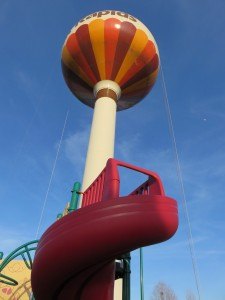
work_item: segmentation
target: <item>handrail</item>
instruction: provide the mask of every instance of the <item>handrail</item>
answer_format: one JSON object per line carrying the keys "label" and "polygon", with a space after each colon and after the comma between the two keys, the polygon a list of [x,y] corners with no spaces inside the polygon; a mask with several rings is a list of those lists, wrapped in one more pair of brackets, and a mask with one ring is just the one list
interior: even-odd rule
{"label": "handrail", "polygon": [[[4,283],[5,284],[14,286],[18,285],[18,282],[14,279],[6,275],[0,273],[0,283]],[[4,279],[1,279],[2,278]]]}
{"label": "handrail", "polygon": [[84,193],[82,201],[82,207],[99,202],[102,197],[104,180],[105,180],[105,176],[106,166],[99,175],[89,187],[88,187]]}
{"label": "handrail", "polygon": [[149,170],[132,165],[118,160],[110,158],[107,162],[106,166],[92,184],[88,187],[84,193],[82,203],[82,207],[90,205],[101,201],[105,201],[105,200],[119,197],[120,183],[120,179],[118,167],[123,167],[144,174],[148,176],[148,180],[146,181],[133,191],[130,195],[164,195],[164,191],[162,183],[160,177],[156,173]]}
{"label": "handrail", "polygon": [[[35,251],[37,247],[38,240],[35,240],[24,244],[17,248],[8,255],[3,261],[0,265],[0,283],[3,283],[14,286],[18,285],[18,282],[14,279],[1,273],[6,266],[13,260],[17,257],[21,255],[27,268],[31,270],[32,268],[33,263],[32,258],[30,254],[31,251]],[[28,260],[25,255],[25,254],[27,254]]]}
{"label": "handrail", "polygon": [[149,178],[148,180],[143,183],[132,192],[131,191],[130,195],[150,195],[148,196],[155,195],[164,195],[164,191],[161,187],[158,180],[157,181],[152,179],[153,178]]}

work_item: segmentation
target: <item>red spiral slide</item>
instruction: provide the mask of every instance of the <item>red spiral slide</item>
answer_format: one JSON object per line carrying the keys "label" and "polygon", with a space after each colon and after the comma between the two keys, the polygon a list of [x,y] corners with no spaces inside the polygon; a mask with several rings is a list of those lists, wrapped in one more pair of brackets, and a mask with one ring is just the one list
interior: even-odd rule
{"label": "red spiral slide", "polygon": [[[68,300],[72,299],[83,300],[112,300],[115,276],[115,259],[123,254],[141,247],[158,243],[165,241],[174,235],[178,226],[177,202],[165,195],[161,181],[156,173],[113,159],[109,159],[105,168],[84,194],[82,207],[57,221],[45,232],[41,238],[35,255],[32,273],[32,287],[35,300],[48,300],[53,299]],[[120,182],[118,170],[118,166],[127,168],[148,175],[148,180],[127,196],[119,197],[119,190]]]}

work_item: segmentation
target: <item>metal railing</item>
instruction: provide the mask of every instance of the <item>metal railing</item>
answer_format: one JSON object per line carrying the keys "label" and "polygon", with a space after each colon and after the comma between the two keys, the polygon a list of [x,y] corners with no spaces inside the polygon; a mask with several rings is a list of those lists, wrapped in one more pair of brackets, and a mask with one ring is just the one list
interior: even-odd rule
{"label": "metal railing", "polygon": [[33,261],[31,254],[31,251],[35,251],[37,247],[38,240],[35,240],[24,244],[13,251],[4,259],[0,265],[0,283],[4,283],[5,284],[14,286],[18,285],[18,282],[14,279],[8,276],[1,273],[8,264],[17,257],[20,256],[22,257],[25,264],[27,268],[31,270],[32,269]]}

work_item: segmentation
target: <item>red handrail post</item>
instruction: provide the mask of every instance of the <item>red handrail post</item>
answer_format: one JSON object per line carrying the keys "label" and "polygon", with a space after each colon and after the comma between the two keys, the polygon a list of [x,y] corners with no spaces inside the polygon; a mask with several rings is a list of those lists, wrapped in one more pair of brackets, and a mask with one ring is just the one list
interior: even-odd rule
{"label": "red handrail post", "polygon": [[119,173],[118,170],[117,165],[117,161],[113,159],[109,159],[107,162],[105,170],[105,177],[103,189],[102,201],[104,201],[110,199],[119,197],[120,181]]}

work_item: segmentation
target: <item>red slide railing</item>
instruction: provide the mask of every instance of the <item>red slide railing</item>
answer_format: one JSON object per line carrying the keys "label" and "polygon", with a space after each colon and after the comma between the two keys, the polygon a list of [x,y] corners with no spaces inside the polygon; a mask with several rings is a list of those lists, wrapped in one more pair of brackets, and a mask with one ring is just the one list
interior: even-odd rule
{"label": "red slide railing", "polygon": [[107,168],[104,168],[104,169],[93,183],[88,187],[83,196],[82,203],[82,207],[84,207],[95,203],[101,201],[103,192],[103,188],[105,175],[105,169]]}
{"label": "red slide railing", "polygon": [[157,174],[153,172],[130,164],[117,160],[113,159],[109,159],[106,166],[95,180],[87,189],[84,193],[82,201],[82,207],[84,207],[98,202],[107,200],[119,197],[120,188],[120,184],[119,167],[125,168],[144,174],[148,176],[148,180],[146,181],[133,191],[130,195],[164,195],[164,191],[163,186],[161,180]]}

